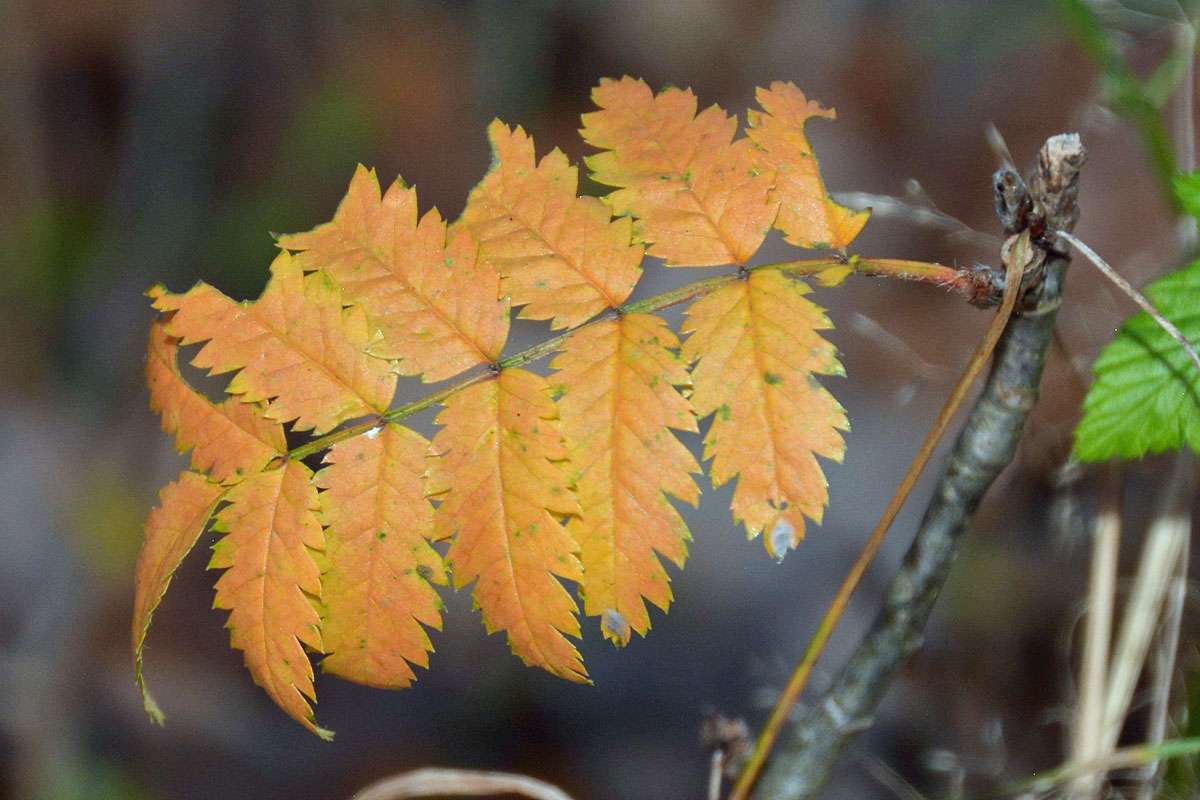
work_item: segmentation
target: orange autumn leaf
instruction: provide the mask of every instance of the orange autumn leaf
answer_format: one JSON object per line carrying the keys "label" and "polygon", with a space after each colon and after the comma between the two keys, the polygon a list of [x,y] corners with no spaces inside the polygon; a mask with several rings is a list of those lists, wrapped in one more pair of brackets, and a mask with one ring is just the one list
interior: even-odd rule
{"label": "orange autumn leaf", "polygon": [[564,635],[580,636],[576,605],[558,578],[579,582],[581,573],[577,546],[555,516],[578,514],[578,505],[569,488],[563,462],[567,455],[556,418],[557,412],[544,377],[519,369],[506,369],[494,378],[468,387],[447,400],[436,421],[443,426],[434,439],[427,491],[442,500],[434,520],[438,537],[455,535],[447,556],[456,589],[475,582],[474,598],[488,632],[505,631],[511,650],[526,663],[573,681],[586,682],[586,673],[578,651]]}
{"label": "orange autumn leaf", "polygon": [[605,198],[616,214],[636,216],[635,237],[650,244],[649,254],[665,259],[669,266],[705,266],[747,262],[760,247],[775,217],[778,201],[771,198],[771,173],[759,169],[755,145],[747,139],[734,140],[738,120],[714,105],[697,114],[697,97],[689,90],[667,88],[655,96],[643,81],[625,77],[619,80],[604,79],[592,92],[593,101],[601,110],[583,115],[582,137],[589,143],[606,151],[585,159],[595,181],[618,188]]}
{"label": "orange autumn leaf", "polygon": [[499,299],[498,278],[494,270],[476,262],[476,243],[465,231],[450,232],[436,210],[431,210],[418,219],[417,191],[396,180],[382,197],[375,172],[360,165],[332,221],[307,232],[280,237],[278,245],[297,252],[296,259],[305,271],[319,271],[328,276],[341,288],[345,301],[363,306],[372,324],[371,354],[399,361],[398,370],[402,375],[420,375],[429,382],[447,379],[471,367],[496,362],[506,340],[509,326],[509,304]]}
{"label": "orange autumn leaf", "polygon": [[391,423],[335,445],[324,457],[325,466],[315,477],[320,490],[321,518],[327,529],[322,589],[323,619],[322,637],[328,655],[321,661],[322,670],[353,681],[381,688],[403,688],[416,679],[409,663],[426,667],[432,646],[423,625],[441,629],[441,602],[431,583],[447,583],[442,557],[428,543],[433,534],[433,508],[424,496],[422,482],[429,442],[410,429]]}
{"label": "orange autumn leaf", "polygon": [[631,221],[627,218],[612,219],[610,209],[594,197],[577,197],[578,171],[557,148],[537,162],[532,138],[520,127],[512,129],[497,119],[487,128],[494,155],[492,169],[471,192],[459,223],[469,229],[480,244],[480,259],[500,273],[502,292],[511,296],[513,305],[522,306],[521,318],[551,320],[554,328],[573,328],[605,309],[617,307],[627,299],[641,274],[642,247],[631,244]]}
{"label": "orange autumn leaf", "polygon": [[253,303],[237,303],[208,284],[200,283],[184,294],[169,294],[161,286],[150,290],[157,310],[174,313],[166,323],[166,332],[186,344],[206,342],[190,363],[215,375],[238,370],[227,390],[247,402],[267,402],[266,417],[283,422],[295,420],[295,429],[322,434],[348,419],[386,410],[394,393],[396,377],[389,363],[364,353],[370,334],[361,308],[344,309],[340,293],[322,273],[306,276],[288,253],[280,253],[271,266],[272,277],[261,297]]}
{"label": "orange autumn leaf", "polygon": [[828,194],[805,132],[806,121],[813,118],[836,119],[835,112],[807,99],[803,92],[790,82],[775,81],[769,89],[757,88],[756,97],[764,112],[749,110],[747,135],[762,151],[760,158],[773,172],[772,196],[780,203],[775,227],[782,231],[790,244],[808,248],[845,248],[859,233],[869,217],[869,211],[854,211],[837,204]]}
{"label": "orange autumn leaf", "polygon": [[166,592],[174,574],[203,532],[227,489],[206,479],[196,472],[183,472],[176,481],[165,486],[159,493],[159,504],[150,514],[145,525],[144,537],[135,572],[135,591],[132,627],[132,646],[136,679],[142,694],[144,707],[152,720],[161,724],[164,716],[147,689],[143,675],[143,649],[154,613]]}
{"label": "orange autumn leaf", "polygon": [[230,611],[226,627],[230,630],[232,646],[243,651],[245,663],[255,680],[286,713],[323,738],[332,738],[332,733],[316,726],[309,702],[315,700],[312,666],[304,647],[321,652],[320,620],[314,602],[321,594],[320,573],[312,552],[324,548],[324,535],[317,515],[318,501],[310,470],[302,462],[292,461],[279,468],[252,476],[231,488],[225,498],[230,503],[217,514],[215,529],[225,534],[214,546],[209,568],[225,570],[216,583],[215,607]]}
{"label": "orange autumn leaf", "polygon": [[259,471],[273,459],[287,451],[282,425],[262,416],[262,410],[257,404],[241,402],[236,397],[214,404],[190,386],[179,371],[177,360],[178,342],[166,334],[161,321],[155,321],[151,327],[146,370],[146,379],[150,394],[150,408],[160,415],[163,430],[176,436],[176,448],[181,452],[192,451],[191,464],[193,469],[208,473],[214,481],[223,482]]}
{"label": "orange autumn leaf", "polygon": [[845,447],[839,431],[848,429],[845,411],[814,376],[845,374],[833,346],[817,333],[832,326],[821,309],[806,298],[808,286],[775,270],[755,270],[744,280],[735,281],[694,302],[685,312],[683,358],[694,363],[692,403],[699,417],[714,415],[705,440],[705,459],[712,458],[709,473],[715,487],[737,476],[731,509],[735,521],[742,523],[751,538],[765,531],[764,543],[773,557],[781,558],[804,536],[804,517],[820,522],[828,498],[827,483],[816,456],[840,461]]}
{"label": "orange autumn leaf", "polygon": [[700,493],[690,474],[701,472],[694,458],[670,430],[697,431],[695,417],[678,388],[691,386],[687,369],[675,352],[680,342],[662,319],[652,315],[631,314],[618,319],[604,320],[582,330],[568,341],[551,366],[558,370],[553,378],[572,466],[578,473],[576,487],[582,514],[569,520],[568,530],[580,545],[584,573],[580,587],[586,615],[600,616],[603,635],[620,645],[627,643],[632,629],[644,636],[651,625],[643,597],[665,612],[672,598],[668,577],[656,553],[682,568],[690,536],[684,521],[668,499],[667,494],[695,505]]}

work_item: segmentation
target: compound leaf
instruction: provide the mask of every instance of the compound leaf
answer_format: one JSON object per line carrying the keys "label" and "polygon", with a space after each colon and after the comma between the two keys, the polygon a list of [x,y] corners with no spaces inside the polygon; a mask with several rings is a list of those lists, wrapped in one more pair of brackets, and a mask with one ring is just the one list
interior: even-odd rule
{"label": "compound leaf", "polygon": [[[716,487],[736,479],[731,508],[735,520],[780,559],[823,514],[828,489],[817,457],[841,459],[846,415],[816,376],[843,373],[833,347],[818,334],[830,324],[804,286],[776,266],[696,282],[631,305],[645,249],[671,266],[747,265],[774,225],[796,246],[845,248],[868,217],[830,200],[804,131],[808,119],[834,117],[787,82],[761,89],[745,136],[738,138],[738,120],[715,105],[700,111],[691,90],[652,91],[642,80],[601,80],[581,134],[601,151],[585,160],[596,180],[614,189],[605,198],[578,197],[578,171],[557,148],[539,158],[530,135],[496,119],[487,129],[495,160],[452,227],[434,209],[420,215],[416,191],[398,180],[383,192],[374,171],[359,166],[331,222],[280,239],[269,282],[258,301],[238,303],[203,282],[182,295],[156,287],[149,292],[162,316],[152,325],[147,370],[152,406],[194,468],[166,487],[149,519],[138,570],[133,637],[134,666],[151,716],[162,718],[142,682],[142,652],[150,620],[180,561],[215,518],[216,606],[229,612],[227,626],[254,679],[282,709],[318,735],[311,651],[328,673],[375,687],[407,687],[433,651],[428,630],[443,624],[437,585],[470,586],[488,632],[502,632],[523,662],[576,682],[589,681],[578,649],[579,610],[566,585],[577,584],[586,616],[598,617],[602,635],[620,646],[651,629],[649,605],[666,611],[673,599],[666,563],[683,567],[691,537],[675,502],[698,503],[700,465],[676,435],[711,417],[703,448]],[[527,318],[574,330],[502,360],[512,304]],[[211,401],[187,383],[178,350],[196,344],[191,364],[214,375],[232,373],[224,403]],[[475,368],[476,374],[389,413],[400,374],[439,382]],[[433,443],[391,420],[442,403]],[[661,318],[633,311],[696,299],[686,313],[684,345]],[[838,285],[858,262],[844,258],[802,265],[824,286]],[[554,384],[519,366],[554,353]],[[284,426],[309,438],[288,451]],[[302,459],[327,450],[316,476]],[[1192,409],[1182,435],[1197,443]],[[451,539],[444,559],[433,544]],[[1191,410],[1197,387],[1186,385]]]}
{"label": "compound leaf", "polygon": [[304,277],[299,265],[285,251],[271,265],[272,277],[261,297],[253,303],[238,303],[204,282],[181,295],[171,294],[156,286],[150,293],[158,311],[174,312],[166,324],[166,332],[186,344],[206,342],[190,363],[215,375],[238,370],[227,390],[245,402],[267,402],[266,416],[284,423],[295,419],[295,429],[323,434],[345,420],[386,410],[395,391],[396,375],[390,363],[364,353],[370,334],[361,308],[345,309],[336,287],[321,273]]}
{"label": "compound leaf", "polygon": [[775,226],[785,234],[786,241],[798,247],[844,249],[859,233],[869,217],[869,211],[853,211],[835,203],[827,192],[805,132],[805,123],[812,118],[836,119],[835,112],[807,99],[803,92],[790,82],[775,81],[769,89],[757,88],[756,97],[764,112],[749,111],[747,135],[761,150],[760,159],[774,172],[772,196],[780,204]]}
{"label": "compound leaf", "polygon": [[320,571],[312,552],[324,548],[324,536],[317,514],[319,506],[311,471],[300,461],[290,461],[282,467],[255,475],[232,487],[224,498],[230,503],[217,513],[215,529],[225,534],[215,545],[209,567],[225,570],[216,583],[215,607],[230,611],[226,626],[230,630],[232,646],[243,651],[245,662],[254,679],[284,711],[323,739],[333,734],[316,726],[309,701],[315,700],[312,665],[303,647],[322,652],[320,621],[314,602],[321,594]]}
{"label": "compound leaf", "polygon": [[192,451],[191,464],[193,469],[207,473],[217,482],[240,480],[244,475],[260,471],[274,458],[285,453],[287,448],[282,426],[278,422],[264,418],[259,404],[242,402],[237,398],[230,398],[218,404],[214,404],[190,386],[179,371],[177,359],[178,342],[167,334],[161,321],[152,322],[147,358],[146,379],[150,395],[150,407],[160,415],[163,430],[176,436],[176,448],[181,452]]}
{"label": "compound leaf", "polygon": [[447,379],[471,367],[496,361],[508,336],[509,304],[499,299],[498,278],[494,270],[476,262],[477,245],[466,231],[447,233],[445,223],[435,209],[418,218],[417,192],[396,180],[382,197],[375,171],[359,166],[332,221],[307,232],[280,237],[279,246],[298,251],[296,258],[305,271],[319,271],[330,277],[342,290],[345,300],[363,306],[378,336],[370,345],[371,354],[399,361],[399,374],[420,376],[429,382]]}
{"label": "compound leaf", "polygon": [[[1095,379],[1084,401],[1084,415],[1075,431],[1074,451],[1081,460],[1092,462],[1116,458],[1130,459],[1187,446],[1200,454],[1200,374],[1183,348],[1144,311],[1126,319],[1114,340],[1105,347],[1093,365]],[[1184,337],[1194,344],[1200,343],[1200,260],[1156,280],[1144,292],[1159,311],[1177,326]]]}
{"label": "compound leaf", "polygon": [[132,646],[136,677],[146,711],[155,722],[161,724],[164,716],[147,689],[143,674],[143,649],[154,613],[164,596],[177,569],[198,540],[227,489],[190,470],[181,474],[177,480],[164,487],[159,494],[159,505],[151,511],[145,525],[143,542],[136,565],[134,608],[132,624]]}
{"label": "compound leaf", "polygon": [[576,605],[558,579],[581,580],[578,547],[555,516],[578,514],[578,505],[570,489],[563,462],[567,456],[557,422],[557,413],[545,378],[521,369],[505,369],[495,378],[470,386],[447,400],[436,421],[443,427],[434,439],[427,491],[442,499],[434,520],[438,537],[455,535],[447,556],[457,589],[476,581],[474,599],[489,633],[505,630],[511,650],[526,663],[572,681],[587,682],[580,654],[564,635],[580,636]]}
{"label": "compound leaf", "polygon": [[324,657],[322,670],[353,681],[381,688],[403,688],[416,679],[410,663],[426,667],[432,646],[423,625],[441,629],[441,602],[431,582],[444,585],[447,580],[442,558],[428,543],[433,534],[433,508],[425,497],[422,482],[429,442],[410,429],[391,423],[335,445],[324,457],[325,467],[315,476],[320,492],[321,518],[327,528],[322,588]]}
{"label": "compound leaf", "polygon": [[806,298],[808,286],[775,270],[755,270],[744,280],[734,282],[694,302],[685,313],[683,358],[694,365],[692,403],[699,417],[714,416],[705,439],[705,459],[711,458],[710,477],[716,487],[738,476],[731,507],[734,520],[742,523],[751,539],[766,530],[764,542],[771,556],[780,559],[803,538],[805,516],[819,523],[828,499],[827,484],[816,455],[840,461],[845,446],[839,431],[849,429],[843,407],[817,382],[816,374],[844,374],[834,347],[817,333],[832,326],[821,309]]}
{"label": "compound leaf", "polygon": [[691,386],[687,369],[675,352],[680,342],[662,319],[652,315],[634,314],[601,321],[575,334],[552,364],[558,371],[553,378],[572,466],[578,473],[576,487],[582,514],[569,520],[568,530],[580,545],[584,573],[580,586],[586,615],[600,616],[603,635],[620,646],[628,642],[631,629],[644,636],[651,625],[643,598],[666,611],[672,598],[669,580],[656,552],[681,568],[686,558],[690,532],[666,494],[696,505],[700,493],[690,474],[701,472],[698,463],[670,430],[697,431],[695,417],[678,388]]}
{"label": "compound leaf", "polygon": [[554,328],[575,327],[605,308],[616,307],[626,300],[641,275],[642,247],[631,244],[631,219],[612,219],[610,210],[597,198],[577,196],[578,171],[557,148],[536,162],[533,140],[519,127],[512,129],[497,119],[487,128],[494,155],[492,168],[471,193],[459,223],[471,230],[480,245],[480,259],[500,273],[502,292],[510,296],[514,305],[523,306],[520,317],[551,321]]}
{"label": "compound leaf", "polygon": [[772,174],[760,168],[753,143],[746,139],[733,140],[738,120],[714,105],[697,114],[697,100],[692,91],[669,87],[655,96],[643,81],[627,77],[618,80],[604,79],[592,92],[593,101],[601,110],[583,115],[582,137],[590,144],[606,151],[585,159],[595,181],[618,188],[604,198],[616,214],[636,216],[635,238],[651,244],[648,254],[665,259],[669,266],[705,266],[747,262],[763,242],[776,214],[779,202],[771,198]]}

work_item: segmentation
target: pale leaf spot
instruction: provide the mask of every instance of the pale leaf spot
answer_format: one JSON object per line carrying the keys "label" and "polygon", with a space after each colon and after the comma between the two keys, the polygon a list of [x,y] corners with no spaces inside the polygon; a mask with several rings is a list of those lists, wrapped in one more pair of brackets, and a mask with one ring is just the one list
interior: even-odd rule
{"label": "pale leaf spot", "polygon": [[605,637],[613,641],[616,646],[621,647],[627,645],[631,637],[631,628],[629,623],[619,611],[611,608],[605,608],[601,614],[601,628]]}
{"label": "pale leaf spot", "polygon": [[781,516],[775,522],[765,540],[766,547],[770,556],[778,563],[782,563],[789,550],[794,546],[795,529],[791,522]]}

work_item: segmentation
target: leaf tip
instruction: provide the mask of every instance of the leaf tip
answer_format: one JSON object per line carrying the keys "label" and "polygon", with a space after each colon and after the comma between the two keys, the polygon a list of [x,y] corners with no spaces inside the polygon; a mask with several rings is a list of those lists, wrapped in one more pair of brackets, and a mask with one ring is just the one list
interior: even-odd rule
{"label": "leaf tip", "polygon": [[615,647],[622,648],[628,645],[631,638],[632,632],[630,624],[623,614],[612,608],[605,608],[600,615],[600,626],[604,638],[612,642]]}
{"label": "leaf tip", "polygon": [[160,727],[165,726],[165,715],[142,681],[139,675],[139,684],[141,689],[143,705],[144,710],[152,723]]}
{"label": "leaf tip", "polygon": [[829,288],[833,288],[842,284],[850,274],[854,273],[854,267],[849,264],[838,264],[838,265],[822,270],[815,275],[815,279],[822,287]]}

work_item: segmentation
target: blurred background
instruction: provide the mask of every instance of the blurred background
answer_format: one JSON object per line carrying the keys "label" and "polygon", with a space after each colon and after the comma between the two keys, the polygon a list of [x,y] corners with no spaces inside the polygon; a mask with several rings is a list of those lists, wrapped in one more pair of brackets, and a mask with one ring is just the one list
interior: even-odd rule
{"label": "blurred background", "polygon": [[[956,263],[998,262],[989,176],[997,164],[983,133],[994,121],[1024,170],[1047,135],[1078,129],[1091,153],[1082,183],[1080,235],[1139,285],[1176,264],[1170,216],[1134,131],[1099,103],[1096,73],[1052,6],[1043,2],[680,0],[278,3],[265,0],[0,0],[0,687],[0,795],[18,798],[275,798],[332,800],[389,773],[433,764],[534,773],[584,798],[702,798],[709,760],[698,733],[709,710],[745,717],[756,730],[990,316],[934,289],[859,279],[815,295],[829,310],[849,377],[826,382],[848,409],[853,427],[844,464],[827,464],[832,507],[797,551],[777,566],[728,519],[729,490],[710,491],[689,518],[695,541],[686,571],[674,574],[676,606],[622,652],[605,645],[589,618],[582,647],[596,686],[576,687],[520,665],[499,636],[486,637],[466,592],[453,596],[431,669],[409,691],[387,693],[320,678],[318,720],[339,735],[326,745],[287,719],[252,682],[213,609],[203,546],[186,561],[157,617],[147,650],[147,674],[169,719],[162,730],[145,719],[134,683],[128,641],[133,566],[146,513],[183,463],[148,408],[141,369],[150,310],[142,292],[159,280],[178,292],[202,278],[240,299],[258,295],[275,248],[269,232],[303,231],[330,217],[358,161],[417,185],[423,203],[454,219],[490,159],[483,128],[494,117],[526,126],[544,152],[557,145],[575,160],[588,151],[575,132],[598,78],[628,74],[695,89],[701,100],[744,114],[756,85],[790,79],[840,114],[809,128],[831,191],[897,195],[936,206],[980,233],[956,236],[880,211],[855,245],[856,253]],[[1063,469],[1090,361],[1131,309],[1082,264],[1073,268],[1056,347],[1017,461],[1001,476],[976,520],[922,649],[892,688],[875,726],[843,758],[828,797],[898,797],[890,769],[927,795],[939,795],[963,780],[1004,781],[1059,762],[1072,700],[1071,657],[1087,569],[1087,529],[1098,478],[1088,470]],[[925,480],[871,571],[816,678],[817,688],[869,623],[930,489]],[[1116,8],[1133,65],[1153,66],[1170,45],[1157,21],[1171,3]],[[1126,470],[1130,555],[1165,462],[1151,458]],[[641,295],[698,277],[649,263]],[[517,326],[512,349],[546,337],[544,325]],[[786,259],[790,250],[773,236],[760,259]],[[1195,667],[1195,637],[1184,635],[1181,666]]]}

